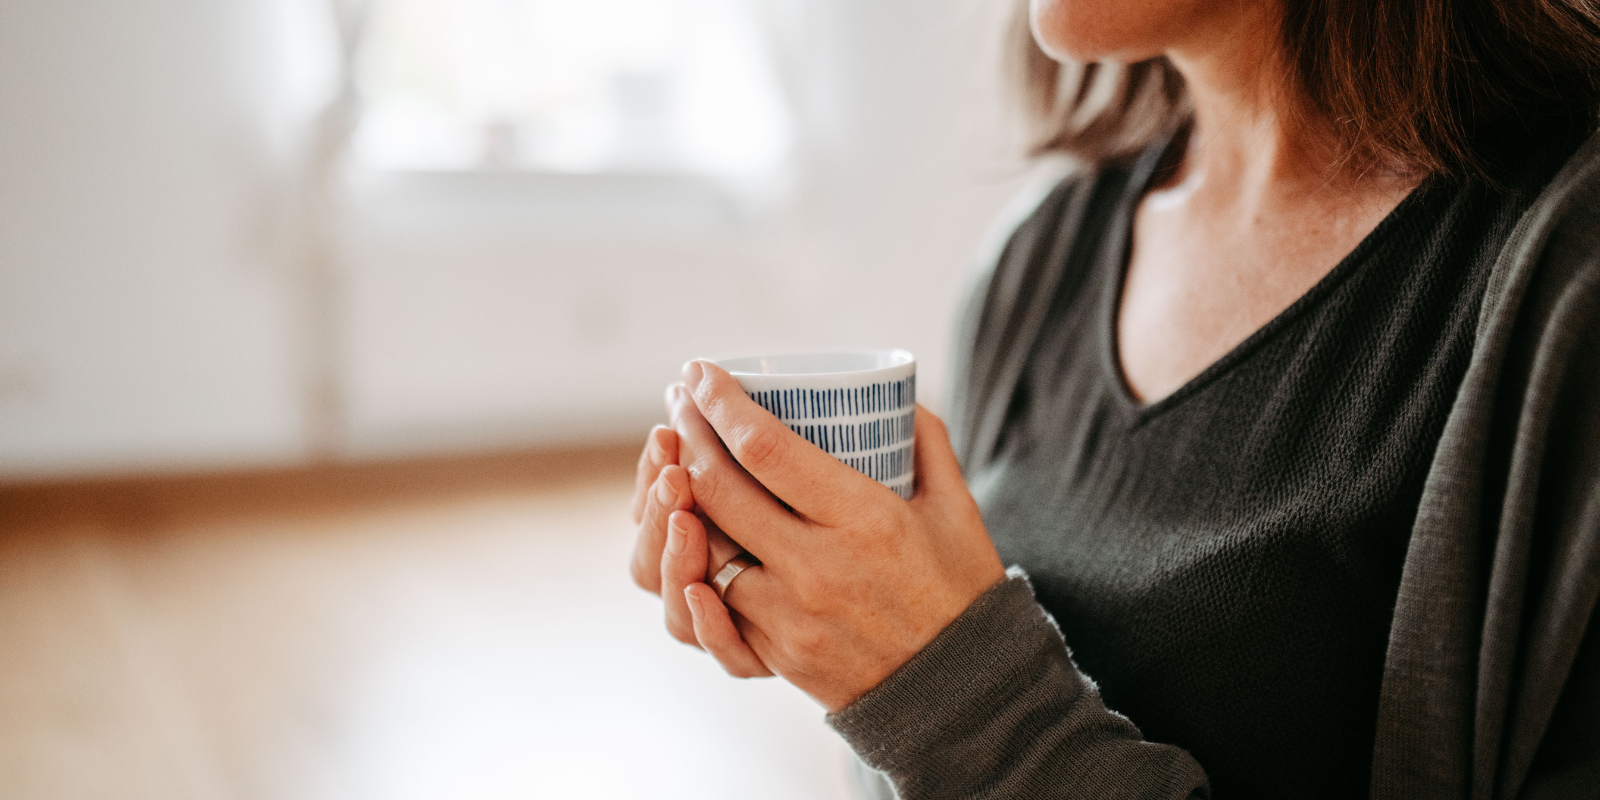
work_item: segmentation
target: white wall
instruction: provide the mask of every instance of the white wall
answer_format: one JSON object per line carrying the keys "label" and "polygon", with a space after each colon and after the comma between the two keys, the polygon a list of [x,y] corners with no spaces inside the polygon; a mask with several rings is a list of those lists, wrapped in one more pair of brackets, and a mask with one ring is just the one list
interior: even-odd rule
{"label": "white wall", "polygon": [[694,355],[827,345],[903,346],[919,354],[926,398],[942,392],[950,323],[980,235],[1021,174],[994,136],[996,103],[986,72],[993,10],[981,0],[819,0],[806,4],[796,45],[801,146],[792,201],[753,220],[704,182],[620,177],[599,181],[508,175],[354,176],[339,228],[344,238],[329,304],[335,335],[320,340],[290,219],[296,137],[317,82],[285,68],[287,0],[224,3],[201,0],[0,0],[0,478],[286,462],[309,458],[315,347],[336,348],[335,455],[353,456],[637,438],[659,413],[660,388]]}
{"label": "white wall", "polygon": [[272,9],[264,5],[180,0],[5,0],[0,3],[0,477],[281,461],[298,457],[301,443],[301,394],[293,358],[293,307],[274,222],[276,164],[272,136],[286,115],[275,81]]}
{"label": "white wall", "polygon": [[563,203],[562,187],[492,175],[433,180],[432,194],[420,186],[371,188],[355,201],[347,291],[350,445],[363,453],[500,443],[635,440],[661,415],[659,396],[685,359],[695,356],[835,346],[906,347],[919,356],[924,402],[942,405],[953,316],[971,273],[978,242],[1000,205],[1017,190],[1022,170],[1000,141],[994,73],[995,3],[819,0],[803,5],[798,96],[801,147],[795,194],[788,205],[758,220],[743,220],[687,187],[637,183],[619,194],[675,196],[659,205],[608,206],[604,189]]}

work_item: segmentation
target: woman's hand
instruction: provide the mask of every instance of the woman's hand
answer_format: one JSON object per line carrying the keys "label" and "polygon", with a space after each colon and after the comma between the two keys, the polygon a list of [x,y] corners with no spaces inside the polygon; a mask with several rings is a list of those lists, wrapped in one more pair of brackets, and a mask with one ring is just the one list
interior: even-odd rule
{"label": "woman's hand", "polygon": [[[637,464],[635,486],[632,501],[632,517],[639,531],[631,564],[631,573],[636,585],[653,593],[660,593],[660,560],[666,532],[666,516],[676,509],[686,507],[681,501],[688,499],[686,474],[663,475],[667,467],[676,467],[678,463],[678,436],[673,428],[657,425],[651,430]],[[668,404],[670,414],[674,403],[669,389]]]}
{"label": "woman's hand", "polygon": [[[669,633],[681,642],[698,647],[683,589],[687,584],[706,580],[707,564],[722,565],[739,553],[740,547],[714,527],[695,518],[688,474],[679,464],[679,439],[675,429],[657,425],[650,433],[637,465],[632,512],[638,531],[631,566],[632,578],[641,588],[663,596]],[[757,661],[757,666],[741,664],[740,677],[768,676],[773,674]],[[668,389],[667,403],[670,414],[681,405],[682,387],[676,384]],[[670,545],[678,557],[669,564],[663,563],[662,555]],[[672,539],[668,529],[675,529],[679,535]],[[684,535],[686,527],[692,529],[692,535]]]}
{"label": "woman's hand", "polygon": [[[699,513],[670,513],[671,538],[662,560],[662,574],[705,573],[726,561],[697,547],[708,533],[703,521],[712,522],[762,563],[741,573],[721,600],[705,582],[690,582],[683,591],[695,639],[733,674],[748,674],[753,664],[772,669],[834,711],[850,703],[904,664],[1005,573],[960,472],[943,423],[919,407],[916,418],[917,495],[910,502],[807,442],[751,400],[731,376],[712,363],[695,361],[684,367],[686,392],[676,399],[674,414],[679,458]],[[683,626],[669,607],[668,627]]]}

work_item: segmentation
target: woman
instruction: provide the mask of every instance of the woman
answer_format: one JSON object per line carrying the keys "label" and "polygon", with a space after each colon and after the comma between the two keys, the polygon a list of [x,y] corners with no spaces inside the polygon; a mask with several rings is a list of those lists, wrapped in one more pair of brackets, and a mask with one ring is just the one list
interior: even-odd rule
{"label": "woman", "polygon": [[[692,361],[668,396],[674,426],[656,430],[640,461],[635,579],[665,598],[668,628],[739,676],[780,674],[829,708],[829,722],[906,797],[1600,797],[1600,636],[1589,622],[1600,590],[1600,138],[1600,9],[1585,0],[1147,0],[1130,3],[1033,0],[1027,74],[1048,149],[1075,153],[1082,162],[1015,231],[969,315],[953,448],[940,422],[918,413],[917,496],[910,504],[808,445],[764,413],[716,366]],[[719,596],[704,581],[742,548],[760,559]]]}

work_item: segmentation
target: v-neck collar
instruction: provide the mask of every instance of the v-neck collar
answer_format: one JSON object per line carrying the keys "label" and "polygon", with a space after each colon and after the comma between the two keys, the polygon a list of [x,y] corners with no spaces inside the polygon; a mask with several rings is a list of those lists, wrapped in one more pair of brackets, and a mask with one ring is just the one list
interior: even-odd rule
{"label": "v-neck collar", "polygon": [[1108,228],[1109,239],[1108,261],[1115,271],[1104,283],[1096,321],[1103,378],[1117,405],[1136,427],[1182,403],[1243,361],[1277,333],[1316,305],[1358,268],[1420,200],[1432,182],[1424,180],[1385,216],[1334,268],[1296,300],[1253,333],[1173,391],[1147,404],[1137,400],[1122,369],[1117,331],[1122,294],[1128,270],[1134,221],[1139,203],[1147,192],[1169,148],[1174,144],[1175,134],[1168,135],[1145,150],[1129,169],[1126,186]]}

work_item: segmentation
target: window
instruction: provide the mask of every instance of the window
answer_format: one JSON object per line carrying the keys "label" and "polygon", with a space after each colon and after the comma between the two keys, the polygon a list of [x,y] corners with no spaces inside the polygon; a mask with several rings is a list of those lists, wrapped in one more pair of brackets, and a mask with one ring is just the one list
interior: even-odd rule
{"label": "window", "polygon": [[378,171],[516,170],[567,173],[664,173],[751,176],[781,169],[789,150],[789,118],[752,0],[378,0],[356,68],[365,110],[353,144],[357,164]]}

